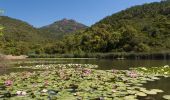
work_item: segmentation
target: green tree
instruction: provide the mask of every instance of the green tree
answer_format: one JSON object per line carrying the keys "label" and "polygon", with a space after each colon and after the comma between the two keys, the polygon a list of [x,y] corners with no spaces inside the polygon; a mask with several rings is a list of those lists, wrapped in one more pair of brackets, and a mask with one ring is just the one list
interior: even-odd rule
{"label": "green tree", "polygon": [[0,37],[3,36],[3,31],[4,27],[0,26]]}

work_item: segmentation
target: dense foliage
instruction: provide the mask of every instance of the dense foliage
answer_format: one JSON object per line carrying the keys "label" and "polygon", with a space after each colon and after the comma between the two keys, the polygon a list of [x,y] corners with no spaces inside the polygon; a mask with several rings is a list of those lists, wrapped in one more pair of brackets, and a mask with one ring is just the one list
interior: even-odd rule
{"label": "dense foliage", "polygon": [[6,54],[14,54],[18,55],[23,54],[30,52],[31,49],[35,47],[34,46],[42,42],[43,39],[40,34],[39,36],[40,33],[37,29],[25,22],[15,19],[4,16],[0,16],[0,25],[4,27],[3,32],[3,36],[0,37],[0,47],[3,53],[4,52]]}
{"label": "dense foliage", "polygon": [[73,51],[77,50],[87,52],[147,52],[168,51],[170,48],[170,2],[168,1],[160,1],[162,2],[157,2],[149,4],[145,4],[141,6],[135,6],[112,15],[105,18],[91,27],[79,34],[75,34],[75,36],[70,36],[64,38],[66,39],[63,39],[63,44],[64,42],[66,46],[65,51]]}
{"label": "dense foliage", "polygon": [[[87,53],[102,53],[111,52],[115,53],[119,52],[130,53],[139,53],[166,52],[170,50],[170,1],[168,0],[164,1],[151,3],[152,4],[146,4],[139,6],[135,6],[122,11],[107,17],[88,28],[84,29],[86,26],[83,25],[72,20],[68,20],[64,19],[56,22],[48,26],[43,27],[39,29],[37,29],[24,22],[6,17],[0,17],[0,25],[5,26],[4,33],[5,33],[3,37],[1,37],[0,46],[3,52],[7,54],[50,54],[73,54],[78,55],[82,54],[83,55]],[[77,31],[77,29],[83,29],[83,30]],[[73,34],[66,34],[71,32]]]}
{"label": "dense foliage", "polygon": [[[6,54],[20,55],[23,54],[31,54],[50,53],[54,53],[51,51],[54,51],[56,46],[54,45],[61,45],[60,42],[57,41],[56,38],[59,39],[60,38],[67,33],[69,33],[73,31],[77,31],[77,30],[86,28],[86,26],[82,24],[78,23],[73,20],[66,20],[66,19],[56,22],[55,23],[48,26],[44,27],[40,29],[35,28],[27,23],[20,20],[19,20],[4,16],[0,16],[0,25],[4,27],[3,33],[6,33],[1,36],[0,39],[0,44],[1,52],[5,53]],[[59,37],[57,37],[58,35]],[[56,33],[53,33],[54,32]],[[53,48],[50,48],[51,47]],[[50,50],[51,49],[53,50]]]}

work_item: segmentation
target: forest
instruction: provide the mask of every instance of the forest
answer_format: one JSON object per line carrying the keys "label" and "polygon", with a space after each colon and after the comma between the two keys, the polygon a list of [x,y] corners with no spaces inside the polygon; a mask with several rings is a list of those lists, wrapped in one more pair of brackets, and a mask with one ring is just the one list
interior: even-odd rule
{"label": "forest", "polygon": [[69,54],[68,56],[72,54],[75,56],[88,55],[103,53],[112,53],[116,54],[121,53],[132,53],[136,54],[141,53],[139,54],[146,53],[144,54],[151,53],[167,53],[170,49],[170,5],[170,0],[158,2],[136,6],[126,9],[122,11],[106,17],[100,21],[90,27],[88,27],[73,20],[69,20],[65,19],[56,22],[50,25],[39,28],[35,28],[27,23],[20,20],[11,18],[6,16],[1,16],[0,25],[4,27],[3,31],[4,35],[1,36],[0,43],[1,50],[4,54],[23,55],[48,55]]}

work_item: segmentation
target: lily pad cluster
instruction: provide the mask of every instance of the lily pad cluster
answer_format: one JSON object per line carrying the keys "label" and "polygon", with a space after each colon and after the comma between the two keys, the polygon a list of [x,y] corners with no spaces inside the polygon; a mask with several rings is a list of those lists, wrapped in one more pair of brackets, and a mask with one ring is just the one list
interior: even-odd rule
{"label": "lily pad cluster", "polygon": [[[148,90],[142,86],[148,81],[160,80],[159,78],[153,75],[146,75],[136,70],[100,70],[96,69],[98,65],[82,64],[57,64],[55,65],[44,65],[30,66],[30,68],[41,69],[46,69],[42,71],[28,72],[23,72],[13,73],[6,75],[0,76],[0,98],[14,100],[18,99],[19,100],[56,100],[136,100],[140,97],[144,97],[148,95],[154,95],[163,91],[158,89],[154,89]],[[20,66],[24,69],[25,67]]]}
{"label": "lily pad cluster", "polygon": [[17,68],[25,68],[38,69],[53,69],[66,68],[82,68],[80,67],[85,68],[98,68],[98,66],[97,65],[87,64],[48,64],[46,65],[42,64],[42,65],[28,66],[20,66]]}
{"label": "lily pad cluster", "polygon": [[132,68],[135,70],[142,73],[151,75],[151,74],[159,76],[167,76],[165,75],[170,76],[170,66],[168,65],[164,65],[166,66],[158,67],[144,67]]}
{"label": "lily pad cluster", "polygon": [[[158,67],[144,67],[132,68],[132,69],[137,71],[138,72],[139,72],[143,74],[151,76],[151,75],[155,76],[159,76],[170,77],[170,66],[168,65],[164,65],[166,66]],[[170,95],[164,95],[163,98],[167,100],[170,100]],[[157,90],[160,92],[163,92],[159,90]]]}

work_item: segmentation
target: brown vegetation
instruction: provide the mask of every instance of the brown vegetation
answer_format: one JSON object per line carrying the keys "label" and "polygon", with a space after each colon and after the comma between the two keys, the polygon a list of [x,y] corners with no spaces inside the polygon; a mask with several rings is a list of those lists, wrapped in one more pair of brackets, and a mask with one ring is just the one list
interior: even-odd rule
{"label": "brown vegetation", "polygon": [[10,55],[5,55],[1,58],[4,59],[9,60],[22,59],[26,59],[28,57],[25,55],[16,56]]}

